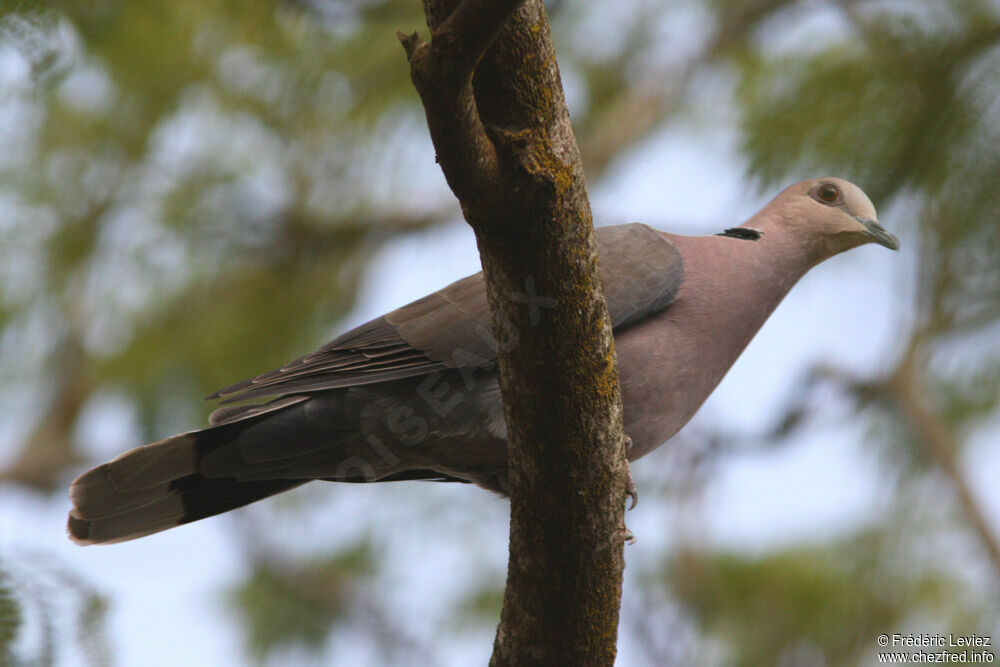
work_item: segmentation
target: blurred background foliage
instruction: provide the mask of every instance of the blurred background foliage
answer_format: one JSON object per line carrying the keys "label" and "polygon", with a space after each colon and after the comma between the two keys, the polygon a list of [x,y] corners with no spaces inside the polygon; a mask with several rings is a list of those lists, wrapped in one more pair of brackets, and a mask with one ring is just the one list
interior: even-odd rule
{"label": "blurred background foliage", "polygon": [[[457,208],[429,163],[429,141],[394,31],[423,29],[417,0],[2,1],[0,15],[0,395],[3,414],[0,480],[60,497],[71,474],[110,452],[87,447],[80,421],[101,409],[130,424],[142,442],[197,425],[210,408],[198,398],[232,381],[278,365],[331,336],[352,302],[367,260],[388,238],[456,218]],[[644,504],[694,507],[712,471],[743,444],[772,449],[821,428],[824,400],[845,397],[878,457],[889,511],[858,522],[857,533],[750,554],[719,550],[693,535],[677,534],[656,558],[630,564],[620,642],[635,646],[631,659],[643,664],[852,664],[872,661],[875,636],[891,628],[999,635],[1000,551],[996,527],[971,489],[962,461],[969,442],[997,429],[1000,357],[1000,5],[986,0],[689,0],[675,4],[641,0],[602,4],[563,0],[550,5],[561,65],[590,181],[598,185],[611,166],[674,122],[710,136],[720,119],[732,118],[749,179],[768,192],[804,174],[838,174],[860,182],[879,206],[884,224],[920,248],[899,305],[901,329],[891,365],[867,375],[821,362],[803,369],[798,391],[768,433],[721,438],[702,431],[678,440],[655,474],[636,469]],[[378,535],[307,553],[245,528],[246,579],[221,596],[245,631],[247,651],[261,660],[331,651],[330,636],[361,635],[385,661],[435,664],[450,642],[474,634],[488,646],[499,608],[503,571],[488,567],[451,596],[453,624],[421,635],[376,594],[394,571]],[[58,641],[77,645],[94,664],[108,661],[101,620],[106,601],[83,585],[39,583],[73,578],[69,564],[40,571],[28,556],[4,553],[0,566],[0,662],[53,663]],[[307,526],[308,502],[290,502],[277,521]],[[58,622],[81,631],[58,640],[44,631]],[[415,522],[442,510],[431,500],[413,510]]]}

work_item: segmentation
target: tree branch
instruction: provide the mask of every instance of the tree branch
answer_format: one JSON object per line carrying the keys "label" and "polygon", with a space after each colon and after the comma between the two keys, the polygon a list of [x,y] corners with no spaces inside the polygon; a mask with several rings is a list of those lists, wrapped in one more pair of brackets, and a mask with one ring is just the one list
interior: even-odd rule
{"label": "tree branch", "polygon": [[499,482],[511,495],[511,538],[507,588],[491,664],[570,664],[611,665],[614,661],[623,565],[623,516],[627,473],[613,339],[598,268],[582,165],[570,123],[542,1],[424,0],[432,38],[427,45],[414,36],[401,38],[409,59],[413,81],[423,103],[439,163],[477,237],[492,311],[507,430],[508,476]]}
{"label": "tree branch", "polygon": [[960,507],[973,531],[978,535],[996,575],[1000,576],[1000,544],[958,461],[960,443],[942,415],[937,414],[927,407],[918,390],[922,383],[915,356],[915,347],[912,346],[894,373],[885,384],[885,391],[892,399],[903,417],[909,422],[914,434],[925,447],[932,459],[950,482],[956,494]]}
{"label": "tree branch", "polygon": [[924,384],[921,369],[924,364],[917,356],[928,330],[920,328],[913,336],[905,353],[894,371],[887,378],[876,380],[863,380],[837,369],[826,366],[818,367],[812,372],[815,376],[834,381],[846,391],[861,400],[876,394],[885,399],[909,428],[916,443],[921,444],[933,463],[942,473],[954,491],[960,508],[969,526],[979,539],[995,573],[1000,577],[1000,543],[979,503],[961,466],[958,456],[961,443],[943,415],[927,407],[920,389]]}
{"label": "tree branch", "polygon": [[438,153],[438,161],[451,188],[462,203],[492,194],[500,177],[495,149],[487,136],[476,108],[472,83],[475,68],[504,23],[523,0],[468,0],[459,5],[442,21],[438,20],[444,8],[441,3],[424,3],[433,38],[429,44],[423,42],[416,33],[408,36],[397,32],[411,67],[411,76],[425,108],[432,140]]}

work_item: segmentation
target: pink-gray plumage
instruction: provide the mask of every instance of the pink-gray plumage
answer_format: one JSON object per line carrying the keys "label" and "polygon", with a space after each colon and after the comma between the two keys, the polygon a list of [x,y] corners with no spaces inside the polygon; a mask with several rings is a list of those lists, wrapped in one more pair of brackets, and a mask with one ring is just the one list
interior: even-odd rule
{"label": "pink-gray plumage", "polygon": [[[211,416],[211,426],[136,448],[83,474],[71,486],[70,536],[81,545],[124,541],[224,512],[316,479],[351,482],[414,480],[465,481],[502,493],[506,490],[506,428],[496,376],[494,344],[482,275],[476,274],[346,333],[320,349],[277,370],[229,387],[212,396],[228,403],[269,396],[266,404],[223,406]],[[630,460],[637,459],[669,439],[693,416],[785,294],[809,268],[836,254],[871,241],[896,250],[899,241],[877,224],[874,206],[859,188],[835,177],[805,181],[789,187],[743,225],[713,236],[689,237],[660,232],[639,223],[596,229],[598,252],[615,335],[626,432],[631,437]]]}

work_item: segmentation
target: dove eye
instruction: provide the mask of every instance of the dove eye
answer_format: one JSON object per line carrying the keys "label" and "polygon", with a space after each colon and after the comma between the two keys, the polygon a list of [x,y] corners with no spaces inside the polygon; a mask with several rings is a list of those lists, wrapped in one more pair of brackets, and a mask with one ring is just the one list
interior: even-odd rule
{"label": "dove eye", "polygon": [[816,187],[811,193],[814,199],[825,205],[833,205],[839,203],[841,199],[841,191],[836,185],[830,184],[823,184]]}

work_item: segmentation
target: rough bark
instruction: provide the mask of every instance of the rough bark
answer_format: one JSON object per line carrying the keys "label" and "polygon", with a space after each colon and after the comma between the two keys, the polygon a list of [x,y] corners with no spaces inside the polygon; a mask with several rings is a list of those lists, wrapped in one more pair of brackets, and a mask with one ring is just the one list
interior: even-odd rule
{"label": "rough bark", "polygon": [[492,310],[508,436],[508,490],[511,497],[511,530],[508,581],[491,664],[571,664],[610,665],[614,661],[623,565],[624,509],[627,476],[614,345],[596,260],[591,217],[580,158],[565,104],[546,15],[541,0],[424,0],[432,41],[401,35],[441,167],[477,237]]}

